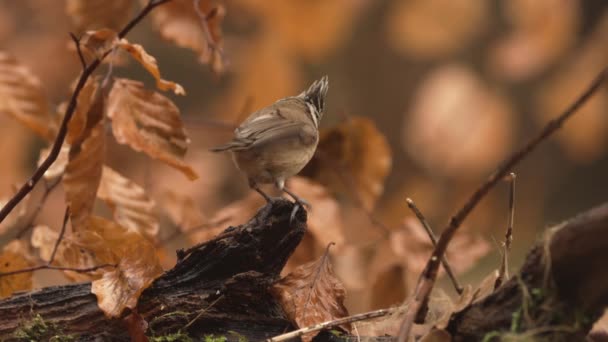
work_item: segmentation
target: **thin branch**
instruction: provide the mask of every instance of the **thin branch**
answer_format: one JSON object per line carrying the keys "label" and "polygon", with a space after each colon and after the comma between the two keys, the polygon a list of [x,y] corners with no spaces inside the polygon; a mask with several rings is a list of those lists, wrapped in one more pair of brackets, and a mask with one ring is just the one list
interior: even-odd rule
{"label": "thin branch", "polygon": [[64,236],[68,220],[69,220],[70,214],[70,208],[71,207],[67,206],[65,212],[63,220],[62,227],[53,249],[51,255],[47,264],[50,265],[52,264],[54,260],[59,246]]}
{"label": "thin branch", "polygon": [[498,275],[495,281],[494,289],[497,289],[504,281],[504,280],[509,278],[508,267],[508,255],[511,248],[514,217],[514,198],[515,184],[516,174],[511,172],[508,178],[509,182],[509,214],[506,232],[505,235],[505,240],[502,247],[503,247],[501,262]]}
{"label": "thin branch", "polygon": [[211,30],[209,26],[209,20],[216,16],[218,9],[213,7],[207,15],[200,8],[200,0],[194,0],[193,3],[195,11],[200,20],[202,29],[204,33],[208,48],[211,53],[209,58],[212,58],[212,52],[216,51],[219,53],[219,57],[223,59],[223,51],[219,48],[217,43],[213,37]]}
{"label": "thin branch", "polygon": [[196,321],[206,312],[210,309],[218,302],[225,297],[223,296],[225,295],[221,295],[206,307],[204,309],[200,310],[196,317],[186,324],[183,328],[183,329],[187,329],[189,327]]}
{"label": "thin branch", "polygon": [[608,75],[608,68],[604,68],[586,90],[558,117],[548,122],[539,134],[532,138],[529,142],[503,162],[496,170],[469,198],[465,204],[450,220],[448,224],[443,230],[436,247],[431,257],[428,261],[420,277],[412,303],[407,309],[404,321],[399,332],[398,341],[403,342],[407,340],[415,318],[423,307],[422,303],[427,301],[433,288],[440,262],[451,239],[464,220],[493,187],[542,142],[555,132],[601,87]]}
{"label": "thin branch", "polygon": [[275,342],[286,341],[310,333],[326,329],[345,324],[366,320],[385,316],[397,311],[399,307],[395,308],[383,309],[373,311],[354,315],[330,321],[325,322],[312,326],[303,328],[283,334],[274,337],[266,340],[266,342]]}
{"label": "thin branch", "polygon": [[60,266],[48,265],[48,264],[36,266],[8,272],[0,273],[0,277],[9,276],[19,274],[32,272],[45,269],[51,270],[70,271],[80,273],[86,273],[95,271],[102,268],[109,267],[116,267],[116,264],[106,264],[108,263],[86,268],[77,268]]}
{"label": "thin branch", "polygon": [[[67,107],[60,127],[50,152],[48,156],[35,171],[31,177],[7,203],[0,211],[0,221],[1,223],[17,205],[34,187],[44,174],[57,158],[66,136],[69,122],[75,111],[77,103],[77,99],[88,79],[101,63],[104,58],[111,52],[107,50],[101,57],[94,60],[83,70]],[[124,38],[132,28],[136,26],[153,8],[172,0],[150,0],[137,16],[130,21],[118,34],[119,39]],[[76,47],[79,48],[79,43]]]}
{"label": "thin branch", "polygon": [[87,66],[86,61],[82,52],[81,46],[80,43],[80,39],[76,37],[76,35],[71,32],[69,34],[73,41],[76,47],[77,53],[81,63],[83,70],[86,70]]}
{"label": "thin branch", "polygon": [[28,230],[32,228],[44,205],[49,196],[52,192],[61,182],[62,177],[58,177],[57,180],[49,185],[45,179],[43,179],[43,183],[45,186],[44,192],[36,206],[31,215],[30,213],[30,218],[23,224],[20,230],[16,233],[16,238],[21,238]]}
{"label": "thin branch", "polygon": [[[406,200],[408,207],[412,210],[419,221],[424,228],[428,235],[433,245],[436,246],[437,242],[436,236],[433,231],[428,222],[422,213],[415,204],[412,199],[408,198]],[[462,294],[463,288],[459,283],[453,272],[451,267],[447,259],[447,256],[444,255],[441,260],[441,262],[453,285],[455,289],[458,294]]]}

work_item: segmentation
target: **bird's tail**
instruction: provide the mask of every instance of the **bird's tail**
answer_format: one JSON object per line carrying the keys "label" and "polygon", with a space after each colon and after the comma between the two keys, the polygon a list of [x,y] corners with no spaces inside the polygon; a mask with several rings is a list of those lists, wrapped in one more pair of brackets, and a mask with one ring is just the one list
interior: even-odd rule
{"label": "bird's tail", "polygon": [[317,115],[320,116],[323,114],[325,105],[325,100],[329,85],[328,82],[328,76],[326,75],[320,79],[316,81],[306,90],[297,96],[313,105],[317,111]]}

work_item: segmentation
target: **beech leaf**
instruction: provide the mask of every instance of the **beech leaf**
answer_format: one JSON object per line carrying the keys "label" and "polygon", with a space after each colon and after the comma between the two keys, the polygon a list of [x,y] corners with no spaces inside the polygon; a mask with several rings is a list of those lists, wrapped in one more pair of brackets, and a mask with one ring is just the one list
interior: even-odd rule
{"label": "beech leaf", "polygon": [[[5,246],[0,254],[0,273],[3,273],[27,268],[33,266],[28,257],[24,254],[28,247],[20,240],[14,240]],[[24,273],[0,277],[0,298],[4,298],[10,296],[13,292],[28,290],[32,288],[32,272]]]}
{"label": "beech leaf", "polygon": [[333,127],[321,131],[319,145],[314,157],[302,172],[303,176],[309,177],[321,183],[337,195],[346,196],[361,204],[366,210],[371,210],[384,189],[384,181],[390,170],[392,162],[391,152],[387,140],[370,119],[362,117],[353,117]]}
{"label": "beech leaf", "polygon": [[164,91],[171,90],[177,95],[186,95],[185,91],[183,87],[177,83],[165,80],[161,78],[160,71],[156,59],[145,51],[142,45],[129,43],[126,39],[122,38],[118,44],[118,46],[122,48],[126,51],[144,67],[155,79],[157,88]]}
{"label": "beech leaf", "polygon": [[331,265],[326,255],[316,261],[310,262],[297,267],[293,271],[273,285],[271,292],[280,303],[288,317],[297,327],[302,328],[348,316],[347,310],[343,303],[346,295],[346,291],[343,285],[334,273]]}
{"label": "beech leaf", "polygon": [[40,136],[50,141],[54,137],[57,127],[50,114],[48,101],[42,87],[40,80],[30,72],[31,71],[22,65],[12,56],[5,52],[0,51],[0,113],[8,114]]}
{"label": "beech leaf", "polygon": [[98,191],[97,196],[107,204],[111,209],[113,213],[115,221],[122,226],[130,230],[136,231],[152,241],[155,239],[159,231],[159,225],[158,218],[154,212],[155,206],[155,202],[149,198],[144,189],[131,180],[123,176],[109,167],[104,166]]}
{"label": "beech leaf", "polygon": [[107,112],[112,121],[112,127],[114,135],[119,143],[128,145],[135,150],[143,152],[152,158],[160,160],[181,171],[191,180],[198,178],[194,170],[183,161],[189,142],[181,120],[179,110],[171,100],[156,92],[145,89],[141,82],[125,79],[117,79],[114,84],[109,96]]}

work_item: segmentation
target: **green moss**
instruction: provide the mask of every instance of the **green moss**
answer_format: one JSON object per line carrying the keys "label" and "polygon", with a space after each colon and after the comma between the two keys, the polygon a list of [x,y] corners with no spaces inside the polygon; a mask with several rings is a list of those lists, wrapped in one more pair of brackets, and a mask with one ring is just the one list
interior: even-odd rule
{"label": "green moss", "polygon": [[40,314],[37,314],[32,320],[26,323],[15,331],[13,335],[16,339],[24,341],[42,341],[47,340],[53,342],[68,342],[75,341],[75,337],[71,335],[63,334],[62,330],[54,323],[50,322],[46,322]]}
{"label": "green moss", "polygon": [[501,336],[500,332],[496,331],[493,331],[486,333],[483,338],[482,342],[489,342],[498,340],[499,342]]}
{"label": "green moss", "polygon": [[159,336],[154,336],[149,338],[150,342],[193,342],[193,339],[187,334],[180,331],[178,331],[178,332],[170,334]]}
{"label": "green moss", "polygon": [[229,334],[237,338],[238,340],[238,342],[248,342],[248,338],[243,335],[237,332],[233,331],[228,331],[228,335]]}
{"label": "green moss", "polygon": [[228,339],[224,336],[216,336],[212,334],[210,335],[205,335],[204,338],[204,342],[226,342],[227,340]]}

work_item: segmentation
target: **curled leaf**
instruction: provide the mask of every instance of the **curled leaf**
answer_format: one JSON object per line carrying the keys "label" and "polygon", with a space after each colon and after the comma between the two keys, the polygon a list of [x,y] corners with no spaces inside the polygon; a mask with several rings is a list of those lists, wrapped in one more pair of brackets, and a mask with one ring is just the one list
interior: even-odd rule
{"label": "curled leaf", "polygon": [[39,79],[31,73],[29,69],[18,63],[14,57],[5,52],[0,51],[0,113],[8,114],[42,137],[48,140],[52,139],[55,134],[57,127],[49,112],[49,104]]}
{"label": "curled leaf", "polygon": [[149,198],[144,189],[131,180],[126,178],[117,172],[104,165],[97,196],[107,204],[112,210],[116,222],[127,229],[139,232],[147,238],[151,240],[155,239],[159,231],[159,226],[158,217],[154,214],[155,202]]}
{"label": "curled leaf", "polygon": [[117,45],[126,51],[142,65],[155,79],[157,88],[164,91],[171,90],[178,95],[186,95],[185,91],[183,87],[177,83],[165,80],[161,78],[159,67],[155,58],[147,53],[141,45],[137,44],[132,44],[123,38]]}
{"label": "curled leaf", "polygon": [[140,294],[151,284],[153,280],[163,273],[153,244],[137,232],[125,228],[115,223],[99,217],[92,216],[89,221],[88,231],[97,234],[104,242],[107,249],[112,250],[118,266],[103,273],[102,277],[92,282],[91,292],[97,296],[99,308],[109,317],[118,317],[125,308],[135,308]]}
{"label": "curled leaf", "polygon": [[117,78],[109,95],[107,112],[112,121],[112,128],[114,135],[119,143],[128,145],[136,151],[141,151],[153,158],[162,161],[179,170],[192,180],[198,178],[194,170],[183,161],[189,141],[182,123],[179,110],[171,100],[160,94],[153,91],[146,90],[141,82]]}
{"label": "curled leaf", "polygon": [[297,327],[302,328],[348,316],[347,310],[343,303],[346,295],[346,290],[340,281],[335,275],[326,254],[316,261],[299,266],[286,276],[273,285],[271,292],[280,303],[288,317]]}
{"label": "curled leaf", "polygon": [[319,145],[314,157],[301,174],[321,183],[335,194],[349,197],[368,210],[373,208],[378,197],[382,194],[384,187],[384,181],[390,170],[392,161],[390,148],[384,135],[379,131],[371,120],[363,117],[355,117],[328,129],[321,131]]}
{"label": "curled leaf", "polygon": [[104,54],[109,51],[117,45],[118,39],[118,35],[116,31],[107,28],[103,28],[95,31],[88,31],[81,37],[79,41],[80,45],[95,56],[96,58],[101,59]]}
{"label": "curled leaf", "polygon": [[[101,179],[102,169],[105,158],[105,141],[103,113],[103,98],[99,95],[98,98],[89,111],[87,115],[87,127],[75,143],[70,148],[68,162],[65,171],[63,182],[66,198],[66,202],[70,209],[71,220],[73,229],[77,231],[92,212],[98,187]],[[91,127],[88,125],[96,125]]]}
{"label": "curled leaf", "polygon": [[[29,259],[25,254],[27,250],[27,246],[20,240],[14,240],[5,246],[0,254],[0,273],[2,273],[19,270],[33,266]],[[32,272],[24,273],[0,277],[0,298],[4,298],[10,296],[13,292],[28,290],[32,288]]]}
{"label": "curled leaf", "polygon": [[[221,24],[225,14],[225,10],[223,6],[215,3],[214,1],[206,0],[195,2],[191,0],[174,0],[156,9],[151,14],[154,23],[163,38],[173,42],[178,46],[190,49],[198,53],[200,63],[210,64],[215,72],[222,72],[224,68],[221,53],[222,39]],[[199,3],[199,8],[195,9],[193,4]]]}

